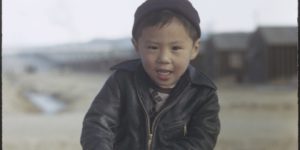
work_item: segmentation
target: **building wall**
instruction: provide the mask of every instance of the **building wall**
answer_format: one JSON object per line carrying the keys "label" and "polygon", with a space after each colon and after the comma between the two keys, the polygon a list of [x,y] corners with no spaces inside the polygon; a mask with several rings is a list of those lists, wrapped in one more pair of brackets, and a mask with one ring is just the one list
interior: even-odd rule
{"label": "building wall", "polygon": [[281,45],[283,46],[273,46],[268,48],[268,73],[268,80],[285,79],[291,78],[292,76],[296,75],[297,71],[297,47],[295,46],[289,45],[285,46]]}
{"label": "building wall", "polygon": [[204,64],[206,73],[209,77],[213,79],[217,78],[217,77],[218,71],[217,73],[218,67],[217,69],[218,64],[217,53],[212,41],[212,39],[210,39],[206,42],[205,51],[205,60]]}
{"label": "building wall", "polygon": [[267,67],[265,62],[266,60],[266,52],[265,54],[266,48],[265,43],[258,33],[254,33],[249,43],[248,49],[246,53],[246,65],[245,70],[246,68],[246,73],[245,77],[247,82],[255,82],[253,83],[263,82],[267,81]]}
{"label": "building wall", "polygon": [[249,41],[249,48],[246,55],[246,81],[255,83],[268,82],[279,79],[289,79],[297,74],[297,44],[280,44],[272,43],[272,45],[263,39],[263,37],[260,32],[256,31],[252,36]]}
{"label": "building wall", "polygon": [[244,58],[245,52],[241,50],[234,50],[234,49],[230,51],[229,50],[223,51],[218,52],[218,60],[219,58],[218,67],[218,77],[226,77],[231,76],[235,78],[237,82],[242,82],[243,78],[244,70]]}

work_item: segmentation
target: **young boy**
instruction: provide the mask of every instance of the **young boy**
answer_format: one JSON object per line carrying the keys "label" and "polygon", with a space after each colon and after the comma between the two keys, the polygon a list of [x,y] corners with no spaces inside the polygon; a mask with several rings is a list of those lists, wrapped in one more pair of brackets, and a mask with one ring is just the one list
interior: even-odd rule
{"label": "young boy", "polygon": [[198,53],[200,37],[201,33],[199,24],[200,20],[197,12],[188,0],[147,0],[136,10],[134,23],[132,32],[133,36],[132,41],[135,48],[140,57],[140,60],[134,60],[122,63],[113,67],[115,71],[109,78],[100,92],[95,98],[84,119],[81,139],[81,143],[84,150],[212,150],[215,146],[220,129],[220,124],[218,116],[219,108],[218,99],[216,93],[216,87],[207,77],[190,66],[190,61],[196,57]]}

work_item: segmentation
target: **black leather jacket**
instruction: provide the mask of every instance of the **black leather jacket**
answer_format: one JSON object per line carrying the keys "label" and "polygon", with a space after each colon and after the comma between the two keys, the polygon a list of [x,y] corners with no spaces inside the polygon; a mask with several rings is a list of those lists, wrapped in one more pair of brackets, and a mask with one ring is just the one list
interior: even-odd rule
{"label": "black leather jacket", "polygon": [[193,67],[189,65],[188,72],[188,80],[187,84],[177,85],[168,98],[166,104],[156,116],[152,125],[150,124],[149,109],[151,100],[148,93],[147,84],[148,77],[146,77],[139,60],[135,60],[115,66],[116,70],[108,79],[102,89],[96,97],[90,107],[84,119],[81,137],[81,144],[84,150],[178,150],[212,150],[215,146],[220,129],[220,124],[218,115],[219,109],[218,98],[216,94],[216,87],[208,78],[201,73],[195,71]]}

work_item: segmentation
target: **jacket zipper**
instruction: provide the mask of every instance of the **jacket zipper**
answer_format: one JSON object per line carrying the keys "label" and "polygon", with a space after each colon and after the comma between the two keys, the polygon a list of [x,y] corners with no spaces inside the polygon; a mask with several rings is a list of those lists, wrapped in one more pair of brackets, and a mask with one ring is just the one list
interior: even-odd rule
{"label": "jacket zipper", "polygon": [[[153,145],[152,142],[153,144],[152,140],[155,134],[155,129],[156,131],[157,126],[155,126],[157,121],[159,117],[164,111],[169,110],[166,108],[169,108],[174,107],[172,106],[176,104],[174,103],[173,105],[169,105],[167,107],[163,108],[162,109],[156,116],[153,121],[152,126],[152,130],[150,130],[150,134],[149,134],[151,138],[150,145],[148,149],[151,150],[151,149]],[[186,130],[186,125],[185,125],[184,129],[185,128],[184,130]],[[184,90],[187,88],[182,89]],[[177,94],[176,97],[178,96]]]}
{"label": "jacket zipper", "polygon": [[152,146],[152,142],[153,134],[150,132],[148,136],[149,136],[148,139],[148,150],[151,150]]}
{"label": "jacket zipper", "polygon": [[155,131],[157,127],[156,125],[155,127],[155,124],[157,121],[159,117],[159,116],[163,111],[163,110],[167,110],[166,109],[165,107],[164,109],[157,114],[153,121],[152,125],[152,129],[150,130],[150,134],[149,134],[151,138],[150,142],[149,140],[149,145],[148,149],[151,150],[153,146],[153,144],[152,140],[154,135],[155,135]]}
{"label": "jacket zipper", "polygon": [[147,127],[146,126],[147,138],[147,149],[150,150],[151,150],[151,145],[153,136],[150,126],[150,120],[148,114],[144,105],[142,101],[141,94],[140,96],[139,92],[137,92],[138,97],[144,111],[146,117],[146,121]]}
{"label": "jacket zipper", "polygon": [[[155,121],[156,121],[159,116],[160,113],[161,115],[161,111],[154,119],[152,126],[152,131],[149,127],[148,129],[150,129],[148,133],[149,133],[148,144],[148,150],[151,150],[153,145],[152,144],[152,140],[155,132],[153,131],[155,131],[157,126],[154,126]],[[187,124],[184,124],[184,136],[186,136],[187,132]]]}
{"label": "jacket zipper", "polygon": [[146,131],[148,135],[146,136],[148,137],[147,142],[147,148],[148,150],[152,150],[153,143],[153,139],[156,128],[155,124],[158,119],[156,118],[159,118],[160,114],[166,110],[174,105],[175,103],[172,105],[167,106],[169,107],[164,108],[158,113],[154,119],[152,124],[152,128],[151,129],[150,123],[150,119],[148,115],[147,111],[142,101],[141,95],[140,95],[138,91],[137,90],[137,94],[140,102],[144,111],[146,117],[147,127]]}
{"label": "jacket zipper", "polygon": [[187,132],[187,124],[184,124],[184,136],[186,136]]}

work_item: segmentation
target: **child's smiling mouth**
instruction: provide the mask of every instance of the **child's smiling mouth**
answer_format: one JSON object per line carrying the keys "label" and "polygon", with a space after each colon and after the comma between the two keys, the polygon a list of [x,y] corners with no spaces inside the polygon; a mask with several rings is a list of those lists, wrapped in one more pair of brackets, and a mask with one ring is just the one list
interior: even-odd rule
{"label": "child's smiling mouth", "polygon": [[156,70],[158,78],[161,80],[165,81],[169,79],[172,72],[173,71],[162,69],[158,69]]}

